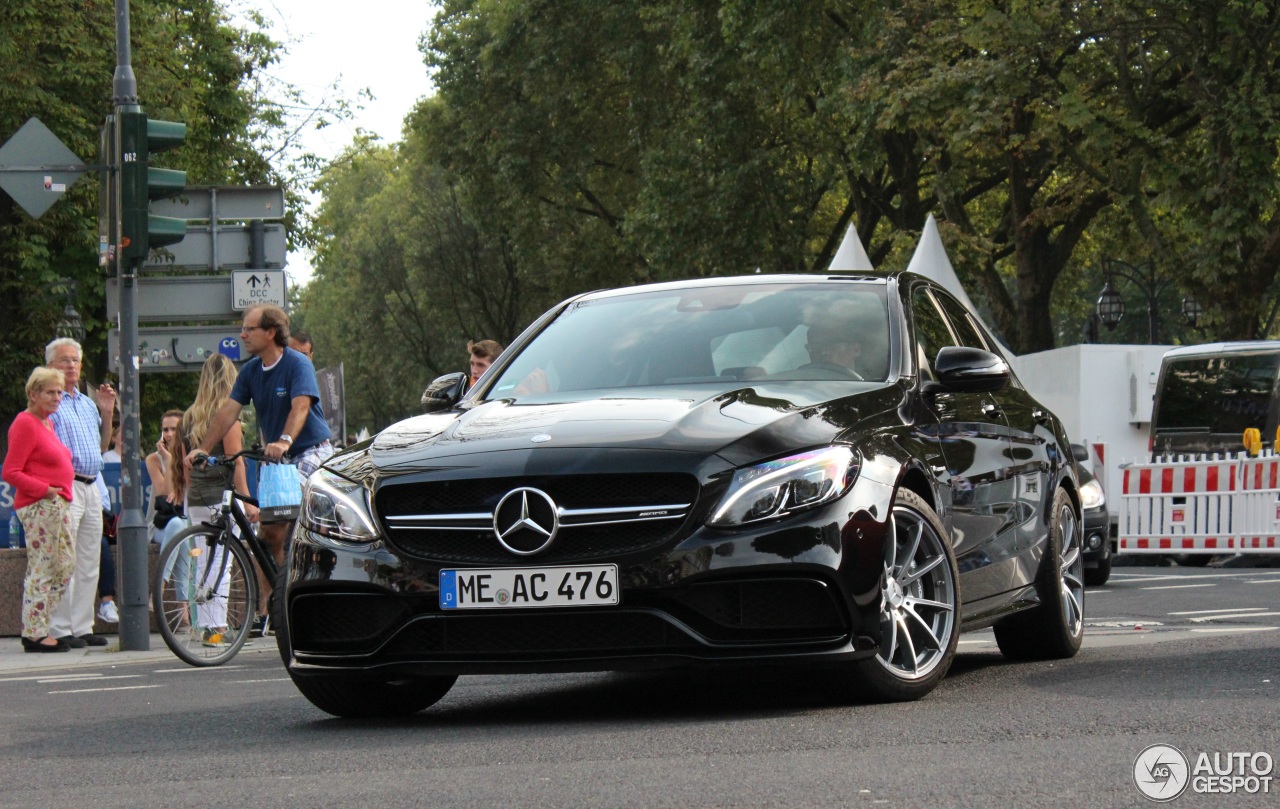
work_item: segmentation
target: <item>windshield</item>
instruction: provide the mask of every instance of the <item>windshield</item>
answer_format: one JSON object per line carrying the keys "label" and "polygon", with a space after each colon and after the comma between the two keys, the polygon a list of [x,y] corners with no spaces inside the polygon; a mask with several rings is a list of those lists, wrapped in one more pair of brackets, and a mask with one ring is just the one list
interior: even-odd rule
{"label": "windshield", "polygon": [[793,380],[884,381],[890,365],[885,283],[870,281],[823,284],[757,284],[721,285],[648,292],[581,301],[562,313],[508,366],[488,393],[494,398],[543,393],[705,383],[741,386],[741,382]]}

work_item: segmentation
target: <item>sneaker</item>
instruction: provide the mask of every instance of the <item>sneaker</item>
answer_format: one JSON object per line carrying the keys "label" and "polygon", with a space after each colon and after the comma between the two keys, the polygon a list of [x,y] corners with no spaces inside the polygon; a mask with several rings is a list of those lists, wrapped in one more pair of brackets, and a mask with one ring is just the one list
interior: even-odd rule
{"label": "sneaker", "polygon": [[116,605],[114,601],[103,601],[100,605],[97,614],[99,619],[106,623],[119,623],[119,613]]}
{"label": "sneaker", "polygon": [[262,637],[270,632],[268,625],[268,616],[264,615],[256,617],[250,630],[249,636],[255,638]]}
{"label": "sneaker", "polygon": [[225,627],[216,629],[205,629],[202,634],[202,646],[214,648],[229,646],[229,641],[226,637],[227,630]]}

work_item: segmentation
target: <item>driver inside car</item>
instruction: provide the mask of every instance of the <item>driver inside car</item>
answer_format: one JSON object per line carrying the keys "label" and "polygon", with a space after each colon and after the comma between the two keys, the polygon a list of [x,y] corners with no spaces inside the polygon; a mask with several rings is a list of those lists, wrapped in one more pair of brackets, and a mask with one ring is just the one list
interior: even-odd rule
{"label": "driver inside car", "polygon": [[840,316],[838,312],[826,311],[817,314],[809,323],[806,348],[811,361],[801,368],[830,371],[843,374],[854,380],[864,379],[856,369],[857,361],[862,352],[861,342],[856,337],[853,318]]}

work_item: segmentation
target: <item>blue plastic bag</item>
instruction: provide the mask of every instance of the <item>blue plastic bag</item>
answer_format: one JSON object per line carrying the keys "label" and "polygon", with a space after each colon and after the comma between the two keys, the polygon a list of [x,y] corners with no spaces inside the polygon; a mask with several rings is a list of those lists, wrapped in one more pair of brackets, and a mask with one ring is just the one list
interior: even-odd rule
{"label": "blue plastic bag", "polygon": [[266,463],[261,466],[258,488],[259,514],[260,521],[266,523],[289,521],[296,520],[299,514],[301,499],[301,478],[295,465],[286,463]]}

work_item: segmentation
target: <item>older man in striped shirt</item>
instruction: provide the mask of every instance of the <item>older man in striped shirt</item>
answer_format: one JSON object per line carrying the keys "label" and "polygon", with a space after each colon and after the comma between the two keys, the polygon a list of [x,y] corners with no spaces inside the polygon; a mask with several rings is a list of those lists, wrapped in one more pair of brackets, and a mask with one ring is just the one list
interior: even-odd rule
{"label": "older man in striped shirt", "polygon": [[71,528],[74,539],[75,567],[68,589],[51,618],[50,636],[62,639],[73,648],[106,645],[107,639],[93,633],[95,608],[101,551],[102,521],[102,503],[96,480],[102,468],[102,454],[109,447],[116,393],[107,383],[98,388],[96,403],[79,391],[82,351],[80,344],[72,338],[60,338],[48,344],[45,352],[46,364],[63,372],[66,382],[61,406],[51,418],[57,437],[71,450],[74,473],[73,494],[71,506]]}

